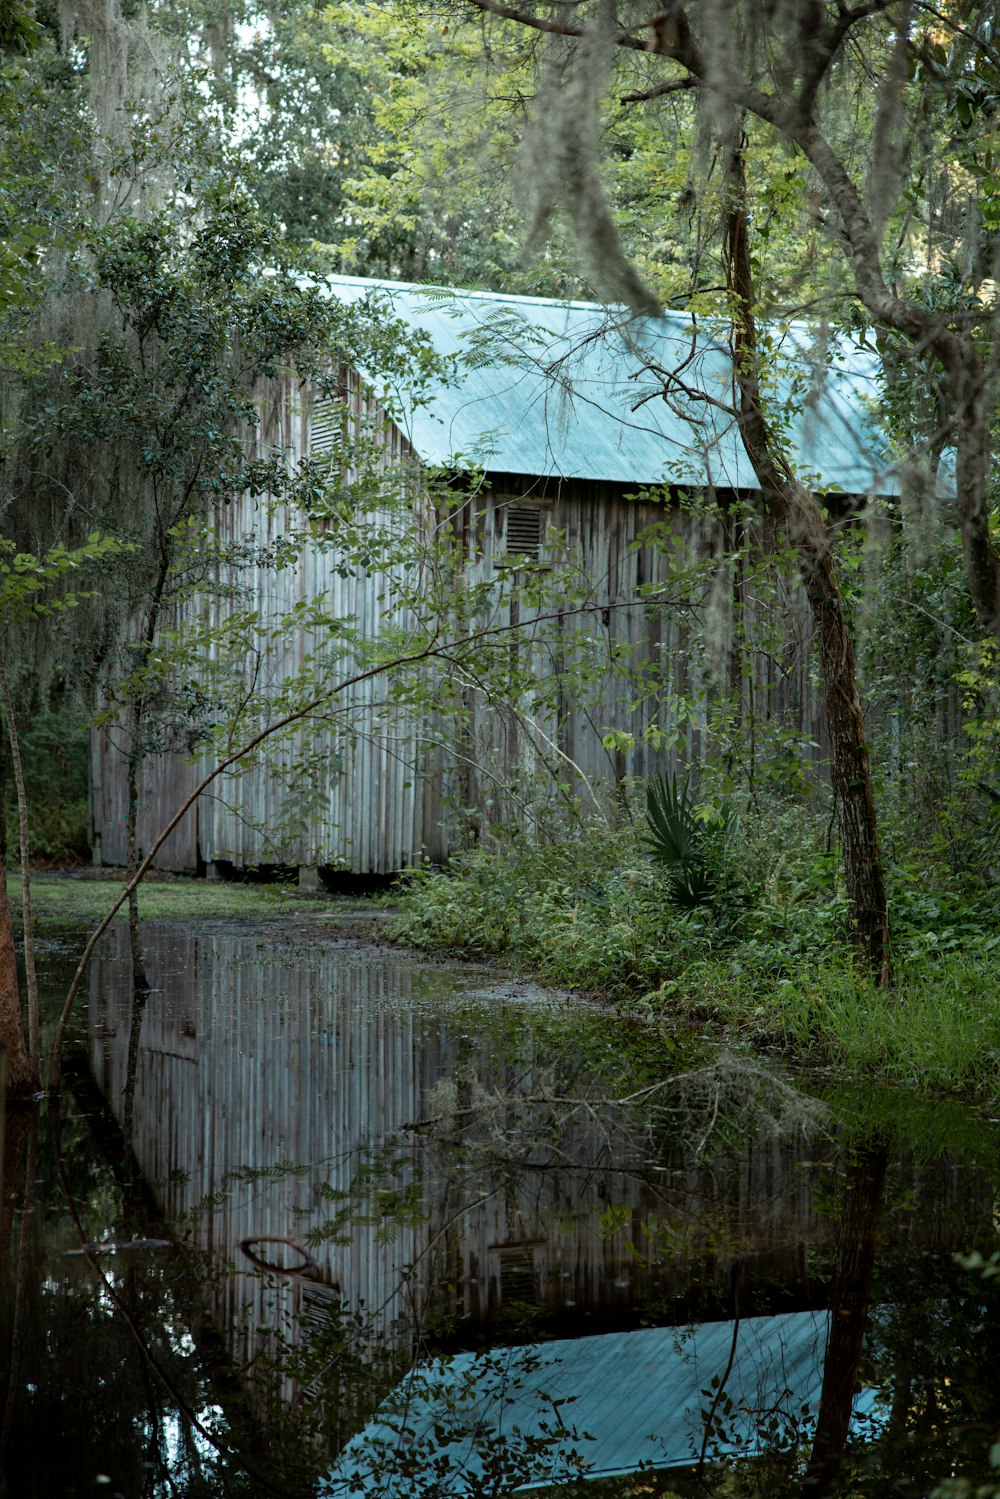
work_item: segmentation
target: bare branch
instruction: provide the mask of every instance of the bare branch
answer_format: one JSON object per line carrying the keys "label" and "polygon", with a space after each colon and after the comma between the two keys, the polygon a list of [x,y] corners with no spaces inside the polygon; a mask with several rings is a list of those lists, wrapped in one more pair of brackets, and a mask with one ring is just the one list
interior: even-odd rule
{"label": "bare branch", "polygon": [[445,640],[436,635],[426,644],[407,653],[377,662],[339,681],[251,736],[237,748],[229,751],[199,781],[156,836],[134,874],[91,934],[84,948],[65,998],[53,1042],[53,1064],[49,1091],[58,1092],[61,1080],[62,1050],[67,1025],[77,993],[96,945],[119,911],[144,879],[160,849],[203,792],[236,763],[248,757],[263,743],[284,730],[313,717],[346,690],[391,671],[436,660],[454,660],[463,648],[523,631],[528,622],[532,626],[576,615],[601,614],[610,609],[635,608],[635,599],[629,599],[613,604],[588,602],[571,609],[556,609],[534,616],[531,621],[503,623]]}
{"label": "bare branch", "polygon": [[[503,5],[496,0],[472,0],[473,5],[480,11],[511,20],[528,28],[550,34],[572,37],[584,37],[586,30],[584,26],[549,20],[514,6]],[[613,44],[639,51],[648,50],[644,38],[636,33],[636,29],[623,29],[611,38]]]}
{"label": "bare branch", "polygon": [[804,119],[811,117],[819,89],[829,69],[852,29],[860,22],[888,9],[895,0],[871,0],[850,10],[840,5],[838,18],[824,35],[817,35],[807,47],[808,65],[804,71],[797,106]]}
{"label": "bare branch", "polygon": [[700,80],[690,75],[683,78],[671,80],[644,91],[636,91],[620,96],[619,103],[623,104],[645,102],[674,93],[685,91],[700,86]]}
{"label": "bare branch", "polygon": [[501,4],[494,0],[473,0],[473,4],[481,11],[514,21],[528,28],[551,34],[573,37],[583,36],[583,26],[572,26],[567,23],[548,20],[511,6]]}

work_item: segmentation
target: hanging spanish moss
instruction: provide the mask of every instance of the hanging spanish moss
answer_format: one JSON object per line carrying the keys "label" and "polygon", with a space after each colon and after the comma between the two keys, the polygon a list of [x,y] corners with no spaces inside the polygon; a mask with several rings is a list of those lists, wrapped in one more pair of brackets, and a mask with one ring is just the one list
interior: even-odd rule
{"label": "hanging spanish moss", "polygon": [[869,172],[868,204],[873,226],[879,237],[883,235],[892,207],[897,201],[906,150],[906,121],[903,106],[903,94],[910,58],[911,5],[907,2],[898,21],[895,38],[891,40],[888,66],[878,93]]}
{"label": "hanging spanish moss", "polygon": [[537,249],[556,214],[566,217],[577,239],[583,268],[603,297],[610,301],[622,301],[637,313],[659,316],[659,301],[642,280],[623,247],[602,181],[600,164],[602,153],[600,108],[609,80],[617,25],[612,7],[603,5],[580,38],[551,37],[533,114],[523,142],[523,174],[531,217],[527,240],[529,254]]}
{"label": "hanging spanish moss", "polygon": [[[164,81],[168,66],[167,46],[162,33],[152,30],[143,7],[130,17],[124,17],[117,0],[59,0],[59,20],[62,47],[70,53],[81,47],[87,53],[88,105],[93,120],[95,161],[106,197],[106,212],[114,207],[126,185],[121,170],[132,157],[137,124],[142,118],[155,119],[169,109],[170,102]],[[132,182],[131,212],[136,210],[135,198],[155,199],[163,167],[159,181]]]}

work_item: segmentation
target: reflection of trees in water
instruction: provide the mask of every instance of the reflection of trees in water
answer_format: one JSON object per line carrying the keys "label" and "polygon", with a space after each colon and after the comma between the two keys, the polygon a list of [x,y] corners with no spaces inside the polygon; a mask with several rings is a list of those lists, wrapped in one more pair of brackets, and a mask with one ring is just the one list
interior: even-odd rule
{"label": "reflection of trees in water", "polygon": [[[860,1492],[882,1492],[891,1471],[906,1482],[915,1454],[898,1450],[899,1386],[888,1371],[876,1378],[882,1393],[859,1414],[854,1404],[862,1376],[872,1383],[872,1355],[886,1311],[876,1307],[876,1330],[869,1334],[870,1304],[882,1228],[882,1258],[891,1264],[920,1179],[912,1161],[893,1153],[886,1136],[844,1140],[832,1164],[836,1179],[819,1194],[828,1233],[815,1238],[824,1262],[814,1264],[814,1284],[829,1308],[829,1331],[813,1406],[804,1411],[765,1367],[753,1438],[742,1435],[745,1403],[733,1404],[727,1384],[733,1364],[723,1371],[717,1388],[707,1388],[702,1459],[710,1463],[743,1444],[750,1454],[764,1447],[771,1455],[746,1463],[742,1480],[725,1480],[725,1493],[831,1495],[841,1491],[841,1478]],[[479,1078],[467,1074],[465,1090],[444,1087],[431,1098],[437,1110],[412,1125],[423,1143],[425,1183],[432,1181],[457,1218],[474,1206],[477,1184],[541,1200],[550,1171],[578,1172],[593,1183],[604,1171],[644,1178],[652,1163],[642,1151],[630,1164],[621,1157],[657,1127],[651,1119],[612,1122],[616,1105],[604,1095],[587,1098],[540,1086],[536,1069],[533,1094],[512,1095],[483,1089]],[[934,1372],[923,1366],[924,1418],[934,1420],[933,1439],[941,1442],[970,1417],[971,1382],[955,1379],[955,1337],[948,1356]],[[955,1244],[969,1231],[970,1214],[985,1207],[946,1190],[954,1168],[937,1171],[936,1213],[917,1251],[917,1263],[950,1269],[941,1280],[954,1282],[955,1267],[928,1246],[949,1238]],[[369,1490],[375,1492],[378,1466],[402,1482],[421,1471],[408,1435],[405,1456],[398,1435],[411,1417],[404,1400],[402,1411],[383,1406],[369,1459]],[[694,1095],[706,1087],[714,1105],[721,1090],[733,1089],[727,1105],[733,1116],[759,1122],[766,1093],[739,1067],[736,1089],[722,1071],[693,1078]],[[738,1347],[746,1276],[750,1265],[735,1238],[729,1242],[734,1352]],[[544,1309],[530,1292],[512,1332],[522,1342],[551,1332]],[[440,1346],[463,1313],[457,1295],[438,1321],[424,1312],[429,1348]],[[993,1380],[988,1397],[971,1403],[986,1407],[973,1460],[983,1457],[982,1435],[992,1430],[1000,1403],[1000,1381]],[[393,1164],[387,1152],[383,1175],[373,1172],[354,1210],[389,1190]],[[660,1176],[650,1189],[665,1215],[682,1210],[675,1187]],[[980,1303],[980,1334],[994,1351],[1000,1326],[995,1296],[989,1309]],[[680,1084],[672,1105],[687,1122],[707,1116]],[[901,1356],[904,1384],[912,1392],[912,1356],[885,1346],[889,1372]],[[445,1381],[435,1396],[444,1414],[454,1411],[455,1389]],[[887,1176],[894,1166],[895,1221],[885,1224]],[[940,1451],[919,1459],[930,1483],[943,1466]],[[497,1459],[497,1473],[526,1457],[506,1447]],[[943,1287],[936,1306],[942,1323],[947,1319],[948,1297]],[[924,1290],[915,1277],[908,1293],[925,1307]],[[943,1409],[934,1409],[934,1385],[948,1391]],[[711,1490],[718,1485],[711,1469],[703,1469],[700,1482]],[[435,1441],[450,1429],[448,1420],[437,1419]],[[994,1371],[999,1360],[995,1352],[980,1367]],[[312,1393],[322,1403],[321,1378]],[[473,1493],[493,1493],[477,1481]],[[773,1117],[774,1101],[762,1112]]]}
{"label": "reflection of trees in water", "polygon": [[[800,1143],[807,1143],[807,1125],[817,1134],[821,1111],[771,1073],[740,1058],[726,1058],[614,1093],[608,1084],[621,1081],[575,1059],[570,1050],[523,1075],[501,1078],[481,1059],[468,1059],[456,1076],[444,1079],[430,1095],[425,1116],[408,1127],[420,1141],[420,1177],[439,1235],[452,1227],[457,1247],[454,1314],[472,1325],[495,1314],[509,1298],[555,1318],[562,1309],[615,1325],[651,1298],[684,1293],[697,1261],[727,1267],[734,1257],[760,1250],[781,1254],[808,1203],[808,1185],[795,1172],[798,1143],[785,1127],[794,1120]],[[746,1214],[738,1179],[779,1137],[786,1141],[773,1179],[760,1183],[756,1214]],[[432,1233],[424,1251],[432,1256],[438,1242]]]}
{"label": "reflection of trees in water", "polygon": [[[925,1254],[907,1260],[881,1255],[876,1268],[869,1334],[861,1374],[884,1391],[885,1428],[881,1446],[887,1468],[913,1474],[915,1485],[922,1480],[927,1488],[946,1471],[965,1473],[981,1483],[990,1478],[989,1493],[998,1485],[986,1457],[1000,1430],[1000,1285],[965,1270],[949,1256]],[[969,1228],[965,1243],[984,1242],[983,1235]]]}
{"label": "reflection of trees in water", "polygon": [[876,1256],[877,1235],[884,1194],[889,1154],[887,1141],[878,1137],[851,1150],[840,1207],[835,1256],[829,1290],[829,1323],[821,1399],[802,1491],[806,1499],[824,1499],[836,1491],[847,1443],[868,1320],[869,1303]]}
{"label": "reflection of trees in water", "polygon": [[[205,1499],[279,1495],[302,1499],[313,1493],[317,1466],[295,1441],[276,1451],[273,1432],[265,1434],[206,1311],[197,1266],[163,1239],[163,1222],[144,1185],[126,1165],[121,1134],[106,1125],[100,1135],[107,1160],[95,1156],[86,1118],[67,1095],[63,1115],[53,1101],[42,1110],[38,1170],[33,1198],[27,1195],[24,1170],[17,1182],[15,1218],[27,1234],[27,1281],[19,1326],[14,1327],[15,1284],[12,1272],[0,1291],[0,1379],[13,1348],[19,1365],[8,1433],[0,1455],[0,1491],[18,1499],[48,1499],[55,1494],[90,1493],[100,1473],[112,1479],[105,1491],[132,1499],[163,1499],[170,1493]],[[85,1100],[83,1081],[74,1077],[75,1088]]]}
{"label": "reflection of trees in water", "polygon": [[[95,1281],[93,1269],[79,1253],[67,1253],[80,1242],[68,1217],[50,1152],[48,1105],[44,1110],[24,1110],[7,1124],[21,1126],[21,1168],[6,1175],[15,1228],[0,1290],[0,1360],[6,1399],[0,1461],[5,1492],[23,1499],[88,1490],[99,1474],[113,1474],[116,1491],[138,1498],[162,1491],[168,1470],[193,1496],[217,1492],[199,1477],[205,1453],[190,1462],[184,1458],[181,1423],[168,1390],[151,1374],[150,1357],[158,1357],[171,1367],[171,1339],[181,1332],[180,1314],[169,1288],[146,1260],[106,1267],[107,1285]],[[73,1113],[68,1121],[67,1149],[86,1228],[93,1234],[103,1230],[115,1200],[111,1174],[96,1167],[89,1155],[83,1122]],[[118,1303],[135,1328],[115,1312]]]}
{"label": "reflection of trees in water", "polygon": [[[419,993],[420,970],[403,970],[398,958],[367,954],[333,967],[277,961],[244,940],[224,939],[213,951],[188,938],[151,949],[151,994],[138,1053],[128,1047],[130,986],[125,945],[93,975],[91,1056],[106,1093],[119,1109],[130,1069],[136,1078],[135,1149],[166,1210],[181,1220],[193,1246],[238,1271],[218,1278],[213,1306],[239,1365],[259,1380],[261,1400],[276,1419],[275,1391],[301,1415],[312,1410],[326,1439],[350,1429],[421,1349],[490,1337],[523,1338],[546,1326],[577,1330],[635,1323],[647,1303],[681,1296],[694,1266],[726,1291],[733,1254],[761,1251],[800,1270],[801,1221],[810,1212],[801,1101],[793,1090],[744,1061],[693,1069],[666,1047],[657,1056],[648,1029],[612,1035],[603,1016],[431,1008]],[[269,1237],[303,1240],[319,1267],[313,1279],[253,1274],[239,1243]],[[800,1128],[792,1149],[774,1153],[771,1135],[796,1109]],[[733,1183],[755,1171],[756,1208]]]}
{"label": "reflection of trees in water", "polygon": [[[10,1354],[0,1429],[0,1451],[7,1452],[17,1405],[17,1392],[22,1383],[21,1358],[24,1345],[23,1324],[25,1313],[31,1220],[35,1209],[35,1189],[38,1116],[35,1108],[22,1104],[15,1104],[6,1110],[4,1125],[4,1156],[0,1180],[4,1187],[4,1199],[0,1236],[0,1276],[4,1275],[13,1255],[13,1292],[9,1318],[9,1338],[4,1342]],[[14,1243],[14,1223],[22,1153],[25,1157],[23,1188],[20,1205],[20,1228]]]}
{"label": "reflection of trees in water", "polygon": [[[170,943],[151,943],[151,995],[139,1046],[131,1045],[135,1091],[135,1149],[164,1206],[215,1269],[214,1313],[273,1430],[301,1443],[311,1429],[320,1452],[340,1443],[393,1387],[414,1354],[666,1320],[747,1317],[764,1311],[813,1307],[847,1297],[851,1253],[856,1283],[870,1273],[875,1237],[850,1245],[870,1183],[824,1198],[819,1186],[836,1150],[796,1091],[740,1058],[708,1068],[651,1051],[649,1032],[610,1036],[606,1021],[569,1014],[472,1010],[419,991],[437,980],[384,955],[341,950],[338,969],[315,954],[282,956],[236,937],[200,943],[172,933]],[[93,977],[91,1055],[107,1095],[119,1109],[128,1067],[127,954],[110,952]],[[864,1321],[856,1298],[850,1339],[830,1338],[830,1375],[809,1482],[843,1450],[844,1418]],[[315,1277],[258,1273],[237,1246],[298,1239],[318,1264]],[[943,1241],[959,1247],[978,1206],[963,1183],[941,1179],[931,1208],[956,1220]],[[807,1429],[801,1428],[772,1483],[801,1483],[806,1473]],[[906,1240],[910,1253],[937,1231],[923,1222]]]}

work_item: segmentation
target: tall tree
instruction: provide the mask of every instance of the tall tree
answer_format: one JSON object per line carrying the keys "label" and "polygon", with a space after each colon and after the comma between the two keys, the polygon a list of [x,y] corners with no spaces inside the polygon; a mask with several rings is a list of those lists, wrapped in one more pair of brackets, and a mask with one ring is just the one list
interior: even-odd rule
{"label": "tall tree", "polygon": [[[814,621],[831,742],[831,778],[848,892],[852,933],[869,971],[883,984],[889,977],[888,910],[865,729],[850,628],[839,582],[834,535],[819,505],[792,469],[762,395],[762,355],[757,330],[762,235],[750,241],[756,227],[743,160],[760,142],[747,136],[738,145],[740,100],[719,86],[719,95],[707,88],[700,125],[701,136],[688,134],[688,173],[715,177],[711,190],[717,212],[716,234],[726,267],[724,300],[716,295],[715,307],[726,306],[732,320],[737,422],[760,482],[763,498],[795,552]],[[616,49],[662,53],[656,30],[624,25],[605,7],[518,8],[483,1],[480,8],[552,37],[551,56],[542,77],[525,159],[535,172],[535,225],[544,225],[558,209],[574,224],[585,269],[608,295],[630,303],[637,312],[656,314],[660,296],[644,283],[602,173],[603,107],[608,90],[622,81],[611,73]],[[700,81],[690,72],[629,92],[632,103],[692,95]],[[700,257],[685,293],[692,311],[710,305],[706,258]]]}
{"label": "tall tree", "polygon": [[733,347],[738,395],[738,423],[745,446],[760,480],[763,500],[776,517],[795,552],[814,623],[831,749],[831,781],[842,850],[853,936],[875,981],[888,984],[890,973],[888,906],[863,712],[858,687],[853,640],[840,587],[834,536],[818,501],[795,474],[767,417],[762,396],[749,220],[742,146],[738,146],[731,155],[729,196],[725,218],[725,242],[732,300]]}
{"label": "tall tree", "polygon": [[[677,3],[650,21],[649,48],[680,65],[682,75],[727,107],[744,107],[788,139],[807,159],[837,220],[857,296],[877,325],[907,341],[942,399],[946,441],[954,445],[956,457],[956,520],[961,534],[969,589],[984,633],[1000,636],[1000,559],[990,531],[991,426],[996,402],[1000,301],[983,274],[1000,271],[997,205],[1000,189],[992,171],[1000,58],[992,44],[993,5],[964,6],[960,20],[894,0],[873,0],[852,8],[799,3],[780,16],[784,24],[767,28],[753,47],[745,8],[726,0],[704,8],[700,25]],[[883,268],[883,236],[888,217],[885,204],[904,186],[903,157],[906,146],[907,103],[926,112],[931,96],[955,109],[962,130],[976,129],[977,139],[961,143],[968,179],[963,197],[973,224],[966,271],[943,306],[928,306],[923,287],[907,290]],[[824,102],[853,46],[870,55],[870,31],[877,25],[888,65],[879,98],[874,147],[863,179],[824,122]],[[740,66],[741,55],[718,38],[744,39],[752,66]]]}
{"label": "tall tree", "polygon": [[[659,58],[664,76],[629,94],[632,102],[654,104],[679,94],[695,94],[701,102],[703,152],[730,136],[737,113],[753,115],[772,139],[784,141],[807,170],[801,178],[811,216],[822,224],[843,255],[847,284],[870,321],[911,353],[911,370],[890,366],[890,377],[911,379],[914,366],[933,400],[939,423],[934,447],[955,449],[955,510],[968,584],[983,633],[1000,635],[1000,557],[990,531],[990,473],[998,375],[1000,312],[1000,186],[997,100],[1000,95],[1000,57],[993,39],[994,5],[977,0],[956,12],[901,0],[862,0],[855,5],[825,0],[791,0],[768,8],[741,0],[709,0],[695,9],[679,0],[655,9],[635,6],[624,19],[586,0],[568,7],[473,0],[478,9],[557,39],[564,49],[562,76],[578,103],[596,111],[595,83],[607,90],[612,76],[608,56],[616,50]],[[579,227],[616,295],[627,285],[626,254],[616,232],[595,243],[612,218],[607,211]],[[586,150],[563,153],[575,165],[564,203],[570,213],[582,182],[597,171]],[[588,88],[575,81],[586,72]]]}
{"label": "tall tree", "polygon": [[[0,629],[11,692],[9,724],[13,738],[17,710],[34,699],[45,673],[71,675],[85,695],[98,683],[121,712],[129,771],[129,872],[140,862],[136,833],[139,767],[151,750],[164,747],[177,720],[190,729],[189,704],[169,703],[172,661],[158,647],[180,594],[211,574],[218,552],[198,556],[199,527],[241,495],[295,500],[316,491],[316,473],[288,466],[280,434],[261,436],[261,384],[274,376],[334,385],[341,362],[402,372],[421,360],[420,344],[369,302],[346,308],[292,268],[278,227],[238,182],[243,158],[219,139],[186,84],[168,88],[161,64],[165,49],[142,17],[126,18],[112,8],[80,6],[78,39],[88,90],[66,75],[51,37],[42,36],[14,82],[23,91],[25,74],[42,103],[39,116],[74,141],[73,165],[88,167],[82,194],[63,182],[54,191],[41,149],[9,169],[0,150],[0,208],[28,204],[44,225],[21,252],[0,263],[0,279],[17,292],[0,311],[12,329],[0,368],[5,424],[0,520]],[[73,631],[65,626],[65,601],[38,608],[31,590],[80,556],[103,565],[105,589]],[[19,1021],[9,913],[0,905],[0,1025],[18,1064]],[[133,898],[134,971],[138,988],[144,981]],[[38,240],[48,241],[44,257],[29,253]]]}

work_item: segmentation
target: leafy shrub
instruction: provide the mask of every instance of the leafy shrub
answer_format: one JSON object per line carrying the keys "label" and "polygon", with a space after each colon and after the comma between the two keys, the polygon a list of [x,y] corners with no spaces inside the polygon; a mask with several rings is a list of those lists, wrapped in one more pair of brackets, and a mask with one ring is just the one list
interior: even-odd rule
{"label": "leafy shrub", "polygon": [[710,905],[731,882],[724,855],[734,839],[736,819],[728,803],[714,806],[697,802],[688,781],[681,786],[676,775],[651,778],[647,790],[646,833],[642,842],[666,872],[668,895],[678,905],[684,907]]}
{"label": "leafy shrub", "polygon": [[700,876],[709,899],[697,902],[677,893],[677,865],[649,853],[650,834],[629,828],[585,827],[558,842],[535,844],[515,835],[458,856],[447,871],[425,870],[409,877],[404,887],[396,938],[423,948],[442,948],[477,956],[500,954],[553,982],[631,1002],[653,993],[655,1002],[668,1003],[671,995],[701,986],[704,963],[723,984],[751,969],[770,977],[787,971],[789,963],[842,944],[846,924],[844,903],[836,894],[829,860],[814,870],[815,846],[802,831],[812,825],[798,814],[796,839],[781,824],[777,840],[763,838],[760,827],[742,828],[739,841],[732,834],[733,818],[724,836],[704,838]]}
{"label": "leafy shrub", "polygon": [[[36,714],[19,727],[20,752],[24,768],[29,814],[29,850],[31,859],[49,863],[75,862],[89,858],[89,814],[87,796],[89,737],[89,723],[86,716],[68,705],[62,704]],[[12,779],[9,783],[6,812],[9,858],[17,859],[18,821]]]}
{"label": "leafy shrub", "polygon": [[[994,1002],[996,953],[1000,948],[1000,892],[966,885],[946,864],[889,868],[896,989],[881,992],[854,963],[838,854],[825,846],[829,824],[797,806],[740,814],[739,836],[716,839],[703,871],[709,903],[677,902],[674,859],[659,861],[648,852],[651,833],[594,826],[542,846],[513,837],[463,855],[446,871],[427,871],[411,879],[403,893],[397,936],[418,946],[501,956],[547,980],[686,1020],[708,1016],[738,1032],[747,1042],[864,1075],[876,1075],[914,1086],[986,1096],[996,1092],[1000,1046],[1000,1004]],[[685,850],[681,828],[675,846]]]}

